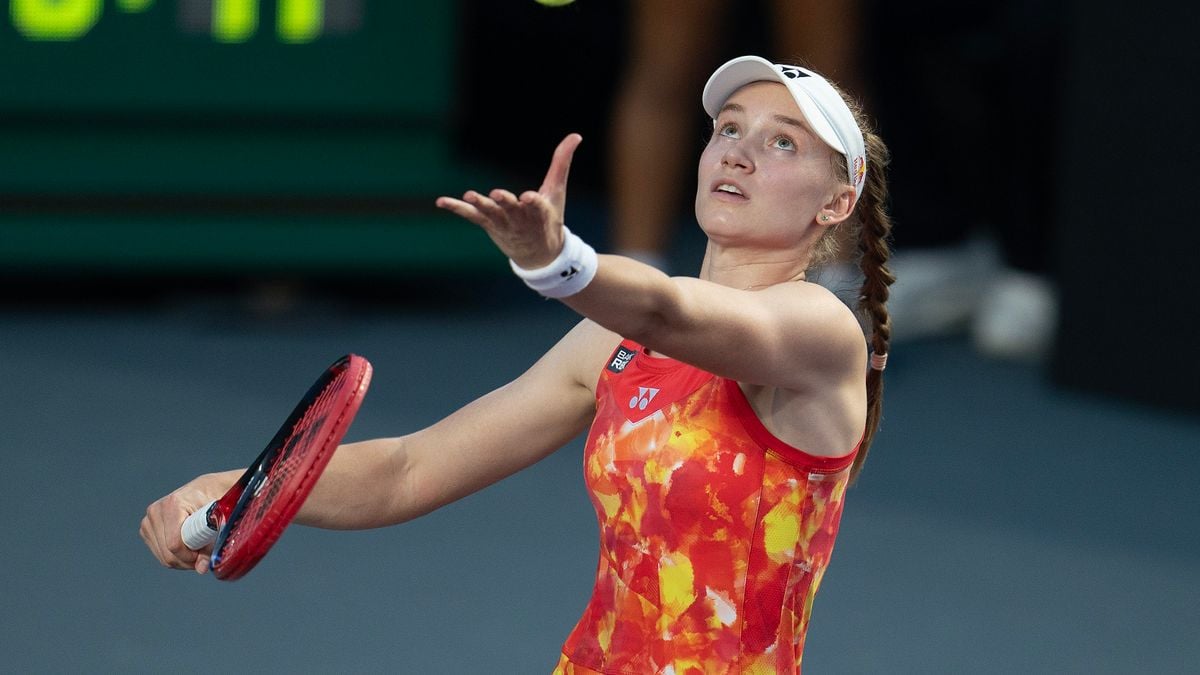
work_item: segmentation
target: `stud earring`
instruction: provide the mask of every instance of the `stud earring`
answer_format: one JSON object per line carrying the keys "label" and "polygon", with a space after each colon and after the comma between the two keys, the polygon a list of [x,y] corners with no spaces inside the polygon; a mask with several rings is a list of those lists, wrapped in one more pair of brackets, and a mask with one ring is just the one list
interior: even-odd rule
{"label": "stud earring", "polygon": [[819,219],[823,222],[826,222],[830,220],[830,216],[826,215],[822,215]]}

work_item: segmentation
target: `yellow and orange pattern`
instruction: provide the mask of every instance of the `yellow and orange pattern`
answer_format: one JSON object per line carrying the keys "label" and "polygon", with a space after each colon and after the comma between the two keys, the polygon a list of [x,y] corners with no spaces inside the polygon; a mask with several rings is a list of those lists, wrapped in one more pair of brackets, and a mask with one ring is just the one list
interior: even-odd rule
{"label": "yellow and orange pattern", "polygon": [[[597,393],[598,412],[585,449],[585,478],[600,525],[600,556],[593,593],[585,612],[568,638],[555,673],[671,673],[799,673],[811,605],[833,548],[853,454],[833,459],[814,457],[780,442],[757,419],[736,382],[718,378],[677,361],[650,357],[628,340],[621,347],[637,357],[602,372]],[[653,405],[638,407],[649,396]]]}

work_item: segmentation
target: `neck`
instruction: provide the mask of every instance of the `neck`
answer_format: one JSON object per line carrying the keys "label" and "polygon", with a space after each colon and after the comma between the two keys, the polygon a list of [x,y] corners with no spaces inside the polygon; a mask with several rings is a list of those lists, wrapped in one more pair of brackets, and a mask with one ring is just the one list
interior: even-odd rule
{"label": "neck", "polygon": [[700,271],[700,278],[729,287],[744,290],[757,290],[786,282],[803,281],[810,257],[810,252],[798,253],[794,251],[753,251],[725,248],[709,240]]}

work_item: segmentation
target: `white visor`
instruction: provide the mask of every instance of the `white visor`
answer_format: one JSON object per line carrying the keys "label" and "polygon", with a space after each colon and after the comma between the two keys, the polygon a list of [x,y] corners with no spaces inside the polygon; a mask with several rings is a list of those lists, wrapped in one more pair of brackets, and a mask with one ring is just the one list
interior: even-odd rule
{"label": "white visor", "polygon": [[715,120],[728,98],[736,91],[747,84],[759,81],[779,82],[785,85],[815,134],[846,159],[849,183],[854,187],[857,199],[865,182],[866,168],[865,146],[862,133],[845,101],[827,80],[815,72],[795,66],[774,64],[758,56],[743,56],[729,61],[718,68],[709,79],[703,91],[702,100],[705,111]]}

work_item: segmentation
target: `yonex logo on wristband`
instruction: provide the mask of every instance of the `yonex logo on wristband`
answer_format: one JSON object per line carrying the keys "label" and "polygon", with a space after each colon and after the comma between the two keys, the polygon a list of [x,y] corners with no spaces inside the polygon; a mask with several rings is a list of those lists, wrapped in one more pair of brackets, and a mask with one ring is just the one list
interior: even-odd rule
{"label": "yonex logo on wristband", "polygon": [[553,262],[543,267],[531,270],[522,268],[514,261],[510,259],[510,265],[514,273],[524,281],[526,285],[548,298],[564,298],[579,292],[591,282],[597,271],[598,257],[594,249],[563,225],[562,230],[564,237],[563,248]]}

